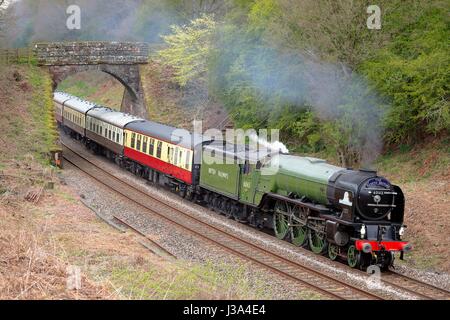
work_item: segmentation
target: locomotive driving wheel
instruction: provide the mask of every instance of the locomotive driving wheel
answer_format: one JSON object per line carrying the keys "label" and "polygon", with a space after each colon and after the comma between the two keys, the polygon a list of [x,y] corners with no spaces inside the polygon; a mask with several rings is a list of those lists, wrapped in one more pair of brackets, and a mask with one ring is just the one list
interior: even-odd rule
{"label": "locomotive driving wheel", "polygon": [[312,220],[310,224],[310,226],[308,234],[309,245],[311,250],[312,251],[317,254],[321,254],[326,252],[328,245],[328,243],[326,239],[325,230],[325,222],[320,220]]}
{"label": "locomotive driving wheel", "polygon": [[294,245],[299,246],[303,246],[307,242],[308,236],[308,228],[306,225],[306,220],[309,212],[308,208],[301,207],[299,206],[295,206],[289,218],[289,222],[291,235],[291,241]]}
{"label": "locomotive driving wheel", "polygon": [[277,201],[274,208],[273,225],[274,231],[277,238],[282,240],[285,239],[288,233],[289,229],[289,222],[290,212],[288,204],[284,201]]}
{"label": "locomotive driving wheel", "polygon": [[333,244],[329,244],[328,249],[328,255],[331,260],[336,260],[339,254],[339,248],[338,246]]}
{"label": "locomotive driving wheel", "polygon": [[327,242],[325,238],[325,234],[323,234],[314,230],[310,229],[308,233],[309,244],[312,251],[317,254],[320,254],[324,253],[327,248]]}
{"label": "locomotive driving wheel", "polygon": [[355,268],[359,265],[360,261],[360,253],[353,244],[348,248],[347,253],[347,261],[349,266],[353,268]]}

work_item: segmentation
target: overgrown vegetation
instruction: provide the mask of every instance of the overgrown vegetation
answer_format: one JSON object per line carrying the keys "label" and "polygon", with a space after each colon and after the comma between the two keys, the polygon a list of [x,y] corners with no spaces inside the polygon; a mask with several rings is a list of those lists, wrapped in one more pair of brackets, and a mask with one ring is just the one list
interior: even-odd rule
{"label": "overgrown vegetation", "polygon": [[[12,160],[13,159],[20,160],[27,156],[31,156],[43,164],[50,164],[50,152],[58,148],[56,144],[58,134],[54,117],[51,81],[49,75],[38,68],[33,66],[0,66],[0,70],[4,76],[2,85],[4,88],[9,85],[11,88],[4,92],[6,101],[2,101],[3,105],[2,125],[3,137],[1,143],[7,147],[9,152],[2,153],[0,157],[0,162]],[[25,92],[31,92],[31,94],[27,94],[30,100],[21,101],[22,106],[17,110],[11,107],[15,102]],[[33,135],[34,139],[26,138]],[[15,94],[20,96],[8,96]]]}
{"label": "overgrown vegetation", "polygon": [[30,76],[30,82],[34,89],[33,92],[33,100],[29,110],[33,118],[33,135],[37,141],[34,141],[30,151],[33,151],[37,159],[46,164],[50,163],[51,156],[50,152],[60,149],[59,148],[56,143],[58,139],[59,135],[56,125],[53,102],[53,92],[51,80],[48,74],[35,67],[31,67],[29,72]]}
{"label": "overgrown vegetation", "polygon": [[[167,45],[156,58],[168,69],[174,84],[196,104],[220,103],[225,106],[236,126],[247,128],[281,128],[281,137],[293,151],[319,154],[347,166],[371,163],[385,146],[389,148],[404,144],[411,146],[431,135],[448,135],[450,121],[448,85],[449,75],[448,35],[449,31],[448,0],[380,0],[376,3],[381,9],[381,30],[369,30],[366,24],[370,1],[260,0],[167,0],[163,1],[149,0],[134,2],[120,0],[106,1],[80,1],[84,14],[82,31],[75,33],[57,25],[65,25],[64,15],[55,14],[64,11],[66,1],[52,0],[41,1],[39,6],[30,0],[25,0],[14,4],[5,16],[6,20],[27,21],[22,24],[8,23],[3,41],[6,45],[25,46],[34,40],[88,40],[92,39],[117,40],[143,40]],[[41,12],[55,12],[49,20]],[[89,90],[78,84],[82,94]]]}
{"label": "overgrown vegetation", "polygon": [[[112,270],[107,272],[111,274],[111,281],[122,296],[134,299],[156,299],[163,300],[186,299],[245,299],[249,297],[256,299],[269,299],[273,296],[264,286],[263,280],[259,283],[250,283],[249,278],[246,274],[246,265],[233,266],[225,264],[219,264],[209,261],[202,265],[198,264],[191,264],[185,265],[185,262],[176,269],[172,270],[159,270],[151,266],[146,266],[146,271],[142,272],[142,268],[136,269],[123,266],[118,266]],[[319,299],[320,295],[315,295],[310,292],[304,292],[301,299]]]}
{"label": "overgrown vegetation", "polygon": [[59,84],[57,90],[69,93],[78,97],[84,99],[103,105],[107,106],[116,110],[120,110],[124,89],[123,85],[111,76],[105,73],[98,71],[94,72],[81,72],[76,75],[76,77],[69,77],[60,83]]}
{"label": "overgrown vegetation", "polygon": [[[222,102],[233,117],[237,126],[259,128],[268,127],[281,129],[283,140],[287,141],[292,151],[311,153],[319,152],[335,159],[343,165],[351,166],[374,161],[384,145],[401,144],[411,145],[429,135],[447,134],[450,127],[448,95],[449,71],[449,58],[446,38],[449,34],[448,3],[441,1],[379,1],[383,13],[381,30],[369,30],[366,25],[368,3],[343,1],[318,2],[311,0],[264,0],[260,1],[233,1],[234,7],[216,24],[206,25],[202,22],[213,18],[204,16],[191,22],[189,26],[173,28],[173,35],[164,37],[169,48],[162,51],[160,56],[164,63],[179,70],[189,69],[201,62],[199,73],[187,72],[181,79],[178,73],[173,80],[182,86],[207,74],[210,97]],[[205,45],[205,38],[191,36],[199,24],[208,35],[214,27],[214,37]],[[204,59],[208,62],[208,68],[203,71]],[[188,39],[175,43],[172,39]],[[205,49],[199,55],[199,48]],[[198,55],[199,61],[193,61]]]}

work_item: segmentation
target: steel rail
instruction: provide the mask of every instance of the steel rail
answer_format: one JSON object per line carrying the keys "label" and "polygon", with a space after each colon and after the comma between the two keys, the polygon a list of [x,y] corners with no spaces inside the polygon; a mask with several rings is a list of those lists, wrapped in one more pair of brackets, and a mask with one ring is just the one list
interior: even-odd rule
{"label": "steel rail", "polygon": [[381,275],[381,281],[420,297],[425,300],[450,300],[450,293],[449,291],[426,282],[411,277],[391,270]]}

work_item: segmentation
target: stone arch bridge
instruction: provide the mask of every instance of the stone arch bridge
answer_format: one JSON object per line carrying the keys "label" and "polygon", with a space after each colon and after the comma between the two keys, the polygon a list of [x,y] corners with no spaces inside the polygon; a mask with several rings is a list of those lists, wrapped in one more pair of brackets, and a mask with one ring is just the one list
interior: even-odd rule
{"label": "stone arch bridge", "polygon": [[112,76],[120,82],[125,88],[122,102],[121,111],[145,118],[147,118],[147,112],[139,68],[141,64],[148,64],[149,49],[148,44],[144,43],[116,42],[65,42],[61,43],[39,43],[35,45],[35,49],[39,66],[47,66],[52,77],[54,90],[58,84],[69,76],[82,71],[102,71]]}

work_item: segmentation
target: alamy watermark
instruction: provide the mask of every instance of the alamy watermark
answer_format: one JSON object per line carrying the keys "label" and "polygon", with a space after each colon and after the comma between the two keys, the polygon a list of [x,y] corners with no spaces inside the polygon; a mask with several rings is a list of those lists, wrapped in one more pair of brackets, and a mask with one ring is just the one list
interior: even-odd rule
{"label": "alamy watermark", "polygon": [[81,28],[81,8],[77,5],[71,5],[67,7],[66,12],[69,15],[66,21],[66,25],[69,30],[80,30]]}
{"label": "alamy watermark", "polygon": [[66,285],[68,290],[80,290],[81,288],[81,268],[77,266],[68,266],[66,270],[67,276]]}
{"label": "alamy watermark", "polygon": [[367,7],[367,13],[371,15],[367,18],[367,20],[366,24],[368,29],[373,30],[380,30],[381,28],[381,10],[379,6],[377,5],[371,5]]}
{"label": "alamy watermark", "polygon": [[[194,157],[194,164],[232,164],[255,165],[261,170],[261,175],[272,175],[278,173],[279,163],[279,155],[290,151],[280,142],[280,131],[277,129],[263,129],[259,130],[251,129],[231,129],[221,130],[213,127],[203,132],[203,125],[202,121],[193,121],[193,133],[184,129],[177,129],[172,132],[170,141],[173,145],[181,147],[205,145],[199,157]],[[141,145],[140,142],[132,145]]]}
{"label": "alamy watermark", "polygon": [[[69,30],[81,30],[81,10],[80,6],[76,5],[69,5],[66,10],[66,14],[69,15],[66,21],[66,25]],[[367,28],[371,30],[381,30],[381,8],[377,5],[369,5],[366,11],[369,15],[366,22]],[[6,1],[4,0],[0,0],[0,6]]]}

